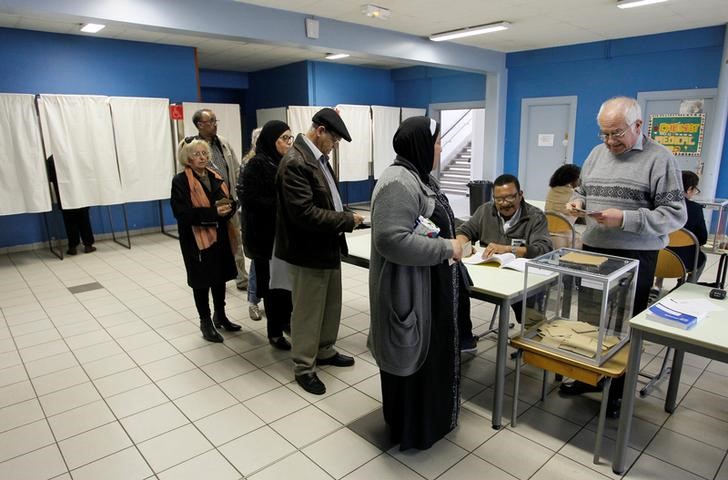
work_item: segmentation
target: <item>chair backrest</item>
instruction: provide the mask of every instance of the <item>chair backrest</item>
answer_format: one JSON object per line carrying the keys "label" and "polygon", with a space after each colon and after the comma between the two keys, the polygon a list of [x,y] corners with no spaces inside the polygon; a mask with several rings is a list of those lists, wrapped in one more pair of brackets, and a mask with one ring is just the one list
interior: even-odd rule
{"label": "chair backrest", "polygon": [[550,234],[567,234],[571,236],[570,248],[575,248],[576,238],[576,232],[573,225],[566,216],[558,212],[552,211],[545,211],[548,227],[547,227]]}
{"label": "chair backrest", "polygon": [[[700,245],[695,235],[690,231],[684,228],[682,228],[669,234],[669,241],[668,246],[673,247],[694,247],[695,250],[694,255],[694,265],[686,265],[687,273],[692,273],[697,271],[700,251]],[[695,282],[697,278],[690,278]],[[694,277],[695,275],[690,276]]]}
{"label": "chair backrest", "polygon": [[655,273],[655,277],[662,278],[674,278],[680,281],[684,281],[687,274],[686,268],[678,255],[669,249],[661,249],[658,253],[657,263]]}

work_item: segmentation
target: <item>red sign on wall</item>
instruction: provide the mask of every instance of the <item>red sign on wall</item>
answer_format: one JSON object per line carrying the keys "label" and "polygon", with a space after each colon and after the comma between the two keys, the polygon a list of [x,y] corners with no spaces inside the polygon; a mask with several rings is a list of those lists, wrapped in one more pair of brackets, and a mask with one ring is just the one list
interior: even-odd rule
{"label": "red sign on wall", "polygon": [[182,105],[170,105],[170,118],[173,120],[182,120],[183,118],[183,109]]}

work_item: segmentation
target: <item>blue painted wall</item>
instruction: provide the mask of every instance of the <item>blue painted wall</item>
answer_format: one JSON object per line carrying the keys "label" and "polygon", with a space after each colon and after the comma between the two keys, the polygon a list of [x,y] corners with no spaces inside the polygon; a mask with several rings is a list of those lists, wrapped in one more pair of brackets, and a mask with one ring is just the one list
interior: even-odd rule
{"label": "blue painted wall", "polygon": [[371,105],[394,106],[394,85],[392,81],[390,70],[354,66],[323,62],[310,62],[310,90],[312,94],[310,101],[310,105],[334,106],[338,104]]}
{"label": "blue painted wall", "polygon": [[392,70],[392,77],[394,84],[395,105],[404,107],[423,108],[427,109],[430,103],[442,103],[472,101],[485,101],[485,85],[486,79],[483,74],[479,74],[439,68],[418,66]]}
{"label": "blue painted wall", "polygon": [[[591,149],[598,143],[595,116],[602,102],[610,97],[621,95],[636,97],[639,91],[652,91],[717,87],[724,39],[724,26],[684,31],[515,53],[507,55],[508,88],[504,172],[517,174],[521,113],[521,100],[525,98],[573,95],[578,96],[576,128],[574,143],[574,164],[582,165]],[[728,147],[722,155],[722,171],[717,196],[728,196]]]}
{"label": "blue painted wall", "polygon": [[[0,64],[0,91],[6,93],[34,93],[87,94],[156,97],[165,97],[174,102],[197,101],[197,82],[195,71],[194,50],[190,48],[96,38],[0,28],[0,43],[3,47],[3,60]],[[46,237],[41,214],[0,216],[0,247],[26,244],[43,241]],[[157,202],[142,202],[128,205],[129,229],[136,229],[159,225]],[[105,209],[91,208],[92,224],[95,232],[102,233],[111,231]],[[121,228],[120,211],[117,206],[114,210],[117,230]],[[173,220],[170,208],[165,205],[165,220]]]}

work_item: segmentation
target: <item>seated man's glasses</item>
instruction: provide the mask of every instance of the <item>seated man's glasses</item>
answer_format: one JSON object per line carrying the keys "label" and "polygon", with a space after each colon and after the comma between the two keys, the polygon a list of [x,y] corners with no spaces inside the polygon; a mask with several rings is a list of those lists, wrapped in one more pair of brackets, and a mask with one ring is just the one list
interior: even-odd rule
{"label": "seated man's glasses", "polygon": [[606,142],[609,138],[618,139],[623,137],[631,128],[636,122],[636,121],[629,124],[627,128],[621,131],[613,132],[612,133],[600,132],[598,136],[602,142]]}
{"label": "seated man's glasses", "polygon": [[508,195],[500,197],[493,197],[494,202],[499,203],[511,203],[513,202],[517,199],[518,195],[516,192],[516,194]]}

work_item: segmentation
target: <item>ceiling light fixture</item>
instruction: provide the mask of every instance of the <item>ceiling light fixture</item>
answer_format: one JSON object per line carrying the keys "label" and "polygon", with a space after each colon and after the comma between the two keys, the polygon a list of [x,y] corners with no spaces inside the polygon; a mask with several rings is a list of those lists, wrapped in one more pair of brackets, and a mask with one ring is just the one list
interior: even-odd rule
{"label": "ceiling light fixture", "polygon": [[430,35],[429,39],[433,41],[445,41],[460,38],[495,32],[509,29],[511,24],[510,22],[504,21],[497,22],[478,26],[466,27],[461,29],[438,33]]}
{"label": "ceiling light fixture", "polygon": [[660,3],[667,1],[668,0],[617,0],[617,7],[623,9],[631,8],[650,5]]}
{"label": "ceiling light fixture", "polygon": [[325,56],[325,59],[330,60],[337,60],[349,57],[351,55],[344,53],[330,53]]}
{"label": "ceiling light fixture", "polygon": [[86,23],[88,24],[82,24],[80,31],[87,33],[97,33],[106,27],[102,24]]}
{"label": "ceiling light fixture", "polygon": [[385,8],[376,5],[370,4],[362,5],[362,13],[371,18],[386,19],[391,15],[391,11]]}

